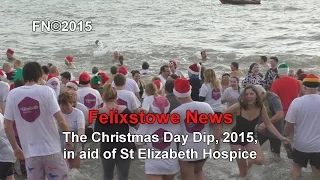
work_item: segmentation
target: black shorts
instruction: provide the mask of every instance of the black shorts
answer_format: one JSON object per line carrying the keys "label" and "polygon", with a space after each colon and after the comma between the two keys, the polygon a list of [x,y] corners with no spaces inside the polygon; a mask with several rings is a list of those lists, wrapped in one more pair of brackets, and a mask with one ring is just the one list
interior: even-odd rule
{"label": "black shorts", "polygon": [[293,154],[292,152],[293,158],[293,162],[300,165],[301,166],[306,168],[309,161],[309,163],[312,167],[313,166],[319,170],[320,170],[320,152],[318,153],[308,153],[299,151],[295,149],[293,149]]}
{"label": "black shorts", "polygon": [[269,140],[270,144],[271,153],[272,152],[278,154],[280,154],[281,145],[282,143],[280,142],[282,141],[276,138],[270,138],[258,132],[257,135],[258,140],[261,146],[267,141]]}
{"label": "black shorts", "polygon": [[14,167],[14,163],[8,162],[0,162],[0,180],[6,180],[8,176],[10,176],[14,174],[14,170],[13,172]]}
{"label": "black shorts", "polygon": [[194,161],[186,161],[186,162],[194,164],[205,162],[207,159],[208,158]]}

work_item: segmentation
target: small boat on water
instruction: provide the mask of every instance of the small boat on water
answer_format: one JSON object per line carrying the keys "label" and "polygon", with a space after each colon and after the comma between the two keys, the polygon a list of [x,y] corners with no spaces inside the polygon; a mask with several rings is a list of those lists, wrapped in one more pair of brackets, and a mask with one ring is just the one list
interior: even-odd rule
{"label": "small boat on water", "polygon": [[221,0],[219,1],[223,4],[233,4],[237,5],[248,4],[261,4],[261,0]]}

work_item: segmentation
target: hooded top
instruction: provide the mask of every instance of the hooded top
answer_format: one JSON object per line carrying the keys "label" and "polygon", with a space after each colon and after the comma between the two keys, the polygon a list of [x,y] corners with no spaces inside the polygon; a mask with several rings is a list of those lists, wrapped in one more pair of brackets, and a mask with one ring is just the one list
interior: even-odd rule
{"label": "hooded top", "polygon": [[48,80],[46,84],[46,86],[51,87],[55,92],[57,98],[60,94],[60,82],[58,78],[57,77],[53,77],[49,79]]}

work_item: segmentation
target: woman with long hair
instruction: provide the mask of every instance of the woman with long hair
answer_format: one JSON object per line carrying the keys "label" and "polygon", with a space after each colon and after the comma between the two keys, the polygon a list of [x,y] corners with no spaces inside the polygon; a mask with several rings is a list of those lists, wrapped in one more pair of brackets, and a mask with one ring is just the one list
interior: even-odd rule
{"label": "woman with long hair", "polygon": [[264,161],[263,153],[259,144],[255,138],[255,129],[261,118],[264,123],[266,128],[274,135],[284,143],[289,143],[289,140],[280,134],[279,132],[270,121],[267,112],[266,107],[264,106],[259,94],[255,86],[253,85],[248,85],[243,91],[240,96],[238,102],[225,110],[224,113],[230,113],[236,115],[236,125],[232,129],[231,134],[235,134],[238,136],[237,140],[230,138],[231,150],[236,151],[247,151],[249,152],[254,151],[257,155],[255,159],[243,159],[241,158],[237,159],[237,162],[241,177],[246,177],[249,168],[254,164],[259,165],[263,165]]}
{"label": "woman with long hair", "polygon": [[252,63],[249,68],[248,74],[247,74],[245,78],[242,82],[242,86],[245,87],[248,85],[260,85],[264,87],[266,87],[266,82],[263,78],[263,77],[260,72],[259,65],[256,63]]}
{"label": "woman with long hair", "polygon": [[[151,112],[151,108],[150,110],[151,105],[156,97],[160,96],[158,92],[158,89],[155,83],[151,82],[146,84],[146,88],[145,90],[146,96],[143,101],[142,104],[142,105],[141,109],[146,113],[147,113]],[[156,81],[158,81],[157,79]]]}
{"label": "woman with long hair", "polygon": [[[119,180],[128,180],[129,173],[131,161],[130,158],[126,159],[122,159],[120,155],[121,155],[121,149],[126,149],[130,150],[133,149],[133,145],[128,139],[124,139],[124,141],[118,142],[110,142],[106,143],[102,142],[100,144],[100,155],[102,159],[102,165],[104,174],[103,177],[105,179],[113,179],[114,168],[117,167],[117,176]],[[102,96],[104,103],[104,107],[98,109],[97,119],[102,115],[111,115],[111,111],[118,111],[118,118],[121,119],[123,114],[127,114],[127,120],[130,126],[134,126],[137,130],[137,124],[132,124],[130,120],[129,115],[132,113],[126,106],[117,104],[117,90],[110,85],[112,84],[106,84],[104,87],[103,96]],[[104,133],[107,137],[115,134],[119,134],[119,136],[124,136],[126,137],[129,132],[129,128],[128,124],[122,123],[124,124],[117,124],[108,122],[103,124],[97,120],[95,123],[95,132]],[[106,159],[103,155],[106,150],[110,152],[115,148],[117,148],[115,158],[110,158]]]}
{"label": "woman with long hair", "polygon": [[237,102],[239,97],[241,93],[241,90],[239,82],[239,78],[235,76],[234,76],[230,78],[230,86],[232,87],[228,87],[223,93],[222,98],[222,104],[227,103],[227,107],[229,107]]}
{"label": "woman with long hair", "polygon": [[[205,102],[209,104],[214,112],[216,114],[220,116],[223,110],[221,101],[222,93],[222,87],[213,69],[206,69],[204,72],[204,82],[200,88],[199,99],[200,102]],[[222,128],[222,125],[220,125],[220,128]]]}
{"label": "woman with long hair", "polygon": [[[147,149],[154,151],[161,152],[169,152],[170,150],[177,151],[177,144],[173,142],[163,142],[164,132],[169,132],[174,135],[180,134],[182,133],[181,126],[170,123],[156,123],[150,124],[146,124],[142,124],[139,128],[137,132],[138,135],[150,135],[157,134],[159,138],[159,142],[141,143],[137,143],[137,145],[144,145],[145,143]],[[156,159],[153,158],[145,160],[145,173],[147,176],[147,180],[173,180],[175,175],[179,170],[179,166],[178,159],[167,158],[163,159]],[[163,114],[167,114],[170,108],[170,104],[167,98],[163,96],[156,96],[150,106],[150,110],[154,113]]]}
{"label": "woman with long hair", "polygon": [[[75,133],[80,136],[84,134],[85,134],[85,118],[83,112],[78,109],[74,108],[73,106],[75,99],[73,95],[70,92],[66,91],[61,93],[58,97],[58,103],[60,107],[62,113],[68,124],[70,131]],[[77,168],[79,169],[81,164],[80,155],[81,149],[82,151],[81,144],[77,142],[75,142],[74,145],[73,150],[75,154],[75,157],[70,157],[72,158],[68,159],[68,163],[70,168]],[[65,135],[63,135],[61,131],[60,133],[61,143],[62,151],[63,151],[65,143]]]}

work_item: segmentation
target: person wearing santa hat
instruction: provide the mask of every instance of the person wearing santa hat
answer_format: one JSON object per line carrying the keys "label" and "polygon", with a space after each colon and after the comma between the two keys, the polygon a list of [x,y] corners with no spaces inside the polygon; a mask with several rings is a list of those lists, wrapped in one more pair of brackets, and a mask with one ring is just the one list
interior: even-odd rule
{"label": "person wearing santa hat", "polygon": [[6,53],[7,57],[7,61],[12,62],[15,60],[14,55],[14,51],[10,49],[8,49]]}
{"label": "person wearing santa hat", "polygon": [[70,69],[75,69],[76,68],[74,64],[73,65],[74,62],[74,58],[72,56],[69,56],[65,57],[65,61],[64,59],[66,66],[67,64],[67,68]]}
{"label": "person wearing santa hat", "polygon": [[[95,89],[92,88],[90,83],[91,79],[90,74],[86,72],[84,72],[80,74],[79,79],[79,85],[82,87],[77,90],[77,101],[85,105],[88,109],[89,110],[94,110],[99,108],[103,106],[103,103],[102,98],[100,92]],[[88,129],[86,129],[86,133],[89,132],[93,131],[93,124],[88,127]]]}
{"label": "person wearing santa hat", "polygon": [[175,74],[180,77],[183,78],[184,78],[182,73],[179,69],[178,71],[178,61],[174,59],[170,60],[169,61],[169,66],[171,73],[171,74]]}
{"label": "person wearing santa hat", "polygon": [[[139,93],[140,91],[139,87],[136,81],[132,79],[128,78],[126,78],[125,90],[126,90],[130,91],[134,93],[139,100],[141,98]],[[126,67],[122,66],[118,68],[118,74],[122,74],[123,75],[126,77],[128,75],[128,71]],[[112,83],[112,87],[115,87],[115,83],[113,81]]]}
{"label": "person wearing santa hat", "polygon": [[108,75],[104,72],[98,72],[97,75],[98,75],[101,77],[102,87],[109,79]]}
{"label": "person wearing santa hat", "polygon": [[[182,180],[190,179],[190,177],[194,177],[194,179],[201,180],[204,178],[203,167],[206,161],[207,157],[203,154],[204,150],[208,150],[212,148],[203,141],[199,142],[193,142],[194,135],[194,131],[203,134],[211,134],[210,125],[209,123],[205,124],[199,123],[189,123],[185,122],[186,117],[188,111],[192,113],[196,111],[200,114],[214,114],[214,112],[208,103],[193,101],[191,98],[191,87],[189,81],[185,79],[179,78],[174,82],[174,87],[173,92],[177,99],[181,104],[181,105],[173,110],[170,114],[179,114],[180,118],[180,126],[182,130],[182,135],[187,135],[189,140],[185,145],[179,144],[179,151],[185,152],[189,149],[192,149],[197,152],[198,156],[196,157],[185,157],[180,159],[180,169]],[[221,140],[221,134],[219,127],[213,124],[213,132],[216,139]],[[219,150],[220,146],[217,143],[215,150]]]}
{"label": "person wearing santa hat", "polygon": [[78,98],[78,102],[79,102],[85,105],[89,110],[96,109],[97,109],[102,106],[103,102],[100,94],[99,91],[96,90],[92,88],[90,83],[91,79],[91,78],[89,74],[90,73],[84,72],[80,74],[79,79],[79,85],[83,88],[81,88],[77,90]]}
{"label": "person wearing santa hat", "polygon": [[66,86],[68,92],[70,90],[77,91],[78,90],[78,86],[79,86],[77,82],[73,80],[74,81],[72,81],[67,82]]}
{"label": "person wearing santa hat", "polygon": [[159,80],[153,80],[152,82],[156,85],[157,89],[157,93],[160,95],[164,95],[163,88],[164,90],[164,87],[161,81]]}
{"label": "person wearing santa hat", "polygon": [[193,64],[188,67],[188,70],[189,82],[191,85],[192,86],[191,95],[192,100],[197,101],[199,101],[199,91],[201,87],[201,66],[198,62],[197,64]]}
{"label": "person wearing santa hat", "polygon": [[61,89],[60,84],[60,82],[58,78],[56,77],[52,77],[46,82],[46,86],[47,86],[53,89],[56,95],[56,97],[58,97],[60,93],[60,87]]}
{"label": "person wearing santa hat", "polygon": [[[181,126],[170,123],[164,124],[166,123],[156,123],[152,124],[141,124],[138,130],[137,129],[137,134],[142,136],[149,135],[157,134],[161,140],[155,143],[154,142],[146,143],[138,142],[135,144],[140,145],[146,145],[146,148],[155,151],[163,153],[168,152],[168,154],[170,150],[177,152],[177,144],[173,142],[163,142],[164,132],[169,132],[174,135],[180,135],[182,132]],[[173,180],[175,175],[179,170],[179,162],[177,158],[172,159],[169,158],[165,159],[145,159],[145,172],[148,180],[153,180],[160,179]],[[170,108],[170,104],[167,98],[163,96],[156,96],[153,101],[150,105],[150,111],[157,114],[167,114]]]}

